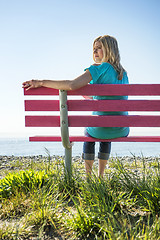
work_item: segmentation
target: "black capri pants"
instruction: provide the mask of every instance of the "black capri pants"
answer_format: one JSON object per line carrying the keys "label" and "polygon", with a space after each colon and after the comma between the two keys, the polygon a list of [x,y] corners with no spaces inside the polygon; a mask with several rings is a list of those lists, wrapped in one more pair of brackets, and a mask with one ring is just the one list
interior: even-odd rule
{"label": "black capri pants", "polygon": [[[95,156],[95,142],[84,142],[83,146],[83,150],[82,159],[87,160],[94,160]],[[98,158],[104,160],[108,160],[110,155],[111,149],[111,142],[100,142],[99,145],[100,143],[99,147]]]}

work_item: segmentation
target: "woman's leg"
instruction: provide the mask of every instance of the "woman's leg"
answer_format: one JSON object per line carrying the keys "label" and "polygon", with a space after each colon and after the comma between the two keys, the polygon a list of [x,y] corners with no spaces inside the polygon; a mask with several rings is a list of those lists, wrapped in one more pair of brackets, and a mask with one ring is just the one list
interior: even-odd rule
{"label": "woman's leg", "polygon": [[99,176],[103,177],[105,168],[110,155],[111,149],[111,142],[102,142],[101,141],[98,155],[99,163],[99,169],[98,176]]}
{"label": "woman's leg", "polygon": [[85,167],[86,173],[87,175],[91,175],[93,165],[94,161],[95,153],[95,142],[84,142],[83,146],[83,150],[82,159],[86,160],[85,161]]}
{"label": "woman's leg", "polygon": [[92,171],[92,167],[93,167],[94,160],[85,160],[85,168],[87,176],[91,175]]}

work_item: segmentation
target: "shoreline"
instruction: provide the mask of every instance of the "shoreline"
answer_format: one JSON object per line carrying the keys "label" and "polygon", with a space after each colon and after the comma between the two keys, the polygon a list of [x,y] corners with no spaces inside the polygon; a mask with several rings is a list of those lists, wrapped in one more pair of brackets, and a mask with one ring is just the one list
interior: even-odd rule
{"label": "shoreline", "polygon": [[[26,139],[19,139],[15,138],[8,140],[0,139],[0,155],[3,156],[17,156],[19,157],[24,156],[28,157],[29,156],[47,155],[46,150],[48,150],[49,151],[51,156],[54,155],[64,155],[64,149],[61,142],[30,142]],[[131,157],[134,155],[138,156],[142,156],[143,155],[148,157],[153,156],[153,157],[158,156],[160,156],[159,149],[160,143],[130,143],[132,142],[125,143],[119,142],[121,143],[112,142],[111,156],[117,157],[115,156],[122,156],[120,157],[127,156]],[[72,151],[72,155],[75,156],[81,156],[83,148],[83,143],[81,142],[75,142]],[[98,143],[96,143],[95,151],[98,152],[98,147],[99,147]]]}
{"label": "shoreline", "polygon": [[[37,155],[19,156],[10,155],[12,156],[2,155],[0,155],[0,170],[4,169],[11,170],[12,170],[14,165],[18,167],[18,165],[22,167],[24,165],[22,164],[27,165],[31,163],[40,163],[53,162],[59,160],[63,161],[64,160],[64,156],[60,155],[53,155],[49,156],[45,155]],[[130,164],[136,161],[147,162],[147,163],[156,161],[160,161],[160,157],[159,156],[155,157],[151,156],[150,157],[140,156],[119,156],[115,157],[111,156],[108,161],[108,163],[118,160],[123,163],[130,163]],[[84,162],[81,157],[82,156],[73,156],[72,159],[73,162],[77,162],[84,163]],[[95,157],[95,164],[98,165],[98,159],[99,158]]]}
{"label": "shoreline", "polygon": [[[34,154],[36,155],[24,155],[19,156],[13,155],[0,155],[0,163],[1,165],[1,161],[6,161],[23,160],[27,160],[31,159],[36,160],[48,159],[50,157],[51,160],[56,160],[54,159],[60,158],[64,159],[64,155],[48,155],[48,157],[46,153],[46,155],[41,155],[43,154],[38,155]],[[131,156],[110,156],[109,160],[112,159],[117,159],[117,158],[121,160],[131,161],[137,159],[144,159],[148,161],[150,161],[156,159],[160,159],[160,156],[144,156],[135,155]],[[80,154],[79,156],[72,156],[72,160],[82,159],[81,158]],[[96,160],[99,158],[95,157],[95,161]]]}

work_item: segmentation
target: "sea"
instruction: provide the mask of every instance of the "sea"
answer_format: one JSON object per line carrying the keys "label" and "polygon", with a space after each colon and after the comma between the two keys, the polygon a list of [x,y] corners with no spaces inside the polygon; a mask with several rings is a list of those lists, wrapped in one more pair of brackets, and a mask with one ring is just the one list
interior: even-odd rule
{"label": "sea", "polygon": [[[0,156],[33,156],[42,155],[44,156],[48,154],[48,151],[51,156],[55,155],[64,156],[64,149],[61,142],[29,142],[28,138],[0,138]],[[116,143],[112,143],[112,145],[111,156],[115,157],[128,156],[134,156],[155,157],[159,157],[160,155],[160,143],[138,143],[118,142],[114,142]],[[73,146],[72,155],[75,156],[81,156],[82,151],[83,147],[83,143],[75,142]],[[97,155],[99,143],[96,143],[96,155]]]}

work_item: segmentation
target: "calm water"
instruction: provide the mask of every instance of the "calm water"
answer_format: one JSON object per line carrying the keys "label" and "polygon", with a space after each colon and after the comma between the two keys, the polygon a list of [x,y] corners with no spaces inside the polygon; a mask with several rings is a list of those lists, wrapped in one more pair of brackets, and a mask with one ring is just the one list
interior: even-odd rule
{"label": "calm water", "polygon": [[[18,156],[39,155],[46,155],[45,147],[49,150],[49,151],[51,155],[64,155],[64,150],[62,144],[58,142],[49,143],[33,142],[29,142],[28,139],[16,138],[1,138],[0,141],[0,155],[5,155],[12,156],[10,155]],[[114,156],[132,156],[132,154],[136,155],[136,156],[140,155],[141,156],[142,154],[147,157],[148,156],[160,156],[160,143],[112,143],[112,150],[111,155]],[[75,142],[73,148],[73,156],[80,156],[82,151],[83,143],[79,143]],[[97,142],[96,149],[96,154],[98,150],[98,144]]]}

